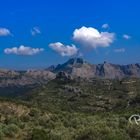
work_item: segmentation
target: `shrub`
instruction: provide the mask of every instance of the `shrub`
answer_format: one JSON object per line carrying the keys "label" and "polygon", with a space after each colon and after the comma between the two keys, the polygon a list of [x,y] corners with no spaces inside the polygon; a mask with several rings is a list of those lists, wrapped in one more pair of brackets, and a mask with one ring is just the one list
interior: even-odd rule
{"label": "shrub", "polygon": [[135,124],[129,124],[126,129],[127,132],[132,139],[140,139],[140,126],[139,126]]}
{"label": "shrub", "polygon": [[29,116],[34,117],[39,117],[39,113],[40,113],[38,109],[34,108],[32,108],[29,113]]}
{"label": "shrub", "polygon": [[34,130],[33,128],[31,135],[30,134],[31,138],[30,136],[29,140],[48,140],[48,137],[46,131],[42,129],[39,129],[35,128]]}
{"label": "shrub", "polygon": [[2,130],[0,128],[0,140],[4,140],[4,134]]}
{"label": "shrub", "polygon": [[3,131],[5,135],[5,136],[10,137],[15,137],[19,129],[17,125],[13,124],[8,124],[10,125],[4,126]]}

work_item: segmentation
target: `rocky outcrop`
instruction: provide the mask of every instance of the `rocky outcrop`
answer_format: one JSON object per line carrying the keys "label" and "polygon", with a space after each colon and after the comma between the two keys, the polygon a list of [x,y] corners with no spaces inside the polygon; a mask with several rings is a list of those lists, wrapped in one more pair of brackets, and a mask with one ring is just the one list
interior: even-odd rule
{"label": "rocky outcrop", "polygon": [[72,80],[72,79],[71,75],[70,75],[65,72],[62,71],[60,72],[56,75],[56,79],[64,80],[65,81]]}

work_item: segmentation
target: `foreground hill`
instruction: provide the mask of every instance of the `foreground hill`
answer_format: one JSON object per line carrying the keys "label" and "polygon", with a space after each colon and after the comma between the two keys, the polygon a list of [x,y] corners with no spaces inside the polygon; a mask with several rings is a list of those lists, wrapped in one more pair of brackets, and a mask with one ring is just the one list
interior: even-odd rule
{"label": "foreground hill", "polygon": [[[97,79],[95,78],[90,80],[80,79],[71,79],[71,77],[64,73],[59,74],[55,79],[50,81],[44,86],[40,88],[33,90],[29,93],[21,96],[27,101],[31,102],[34,104],[38,103],[40,107],[45,108],[52,110],[71,111],[69,112],[74,111],[84,113],[93,113],[104,111],[104,112],[109,111],[124,109],[126,109],[139,106],[140,104],[140,79],[133,78],[129,79],[116,80],[112,79],[113,80],[105,79]],[[50,108],[53,107],[52,109]]]}
{"label": "foreground hill", "polygon": [[15,98],[0,98],[0,139],[7,140],[74,140],[140,140],[140,126],[129,122],[129,117],[134,114],[140,114],[140,86],[140,79],[133,78],[129,79],[118,80],[110,79],[96,79],[96,78],[89,80],[82,79],[80,78],[72,79],[68,74],[60,72],[56,77],[56,78],[50,81],[45,84],[28,91],[29,92],[24,94],[20,94]]}

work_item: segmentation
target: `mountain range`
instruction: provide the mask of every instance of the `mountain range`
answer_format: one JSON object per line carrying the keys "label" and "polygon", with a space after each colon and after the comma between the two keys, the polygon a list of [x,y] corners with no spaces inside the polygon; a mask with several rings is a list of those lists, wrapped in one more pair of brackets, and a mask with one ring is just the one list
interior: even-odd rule
{"label": "mountain range", "polygon": [[68,75],[72,78],[82,78],[86,79],[97,78],[116,79],[129,78],[136,77],[134,78],[139,78],[140,76],[140,64],[136,63],[138,64],[121,65],[113,64],[106,62],[105,62],[102,64],[91,64],[81,58],[72,58],[63,64],[59,64],[56,66],[53,65],[45,69],[39,70],[34,70],[20,71],[16,71],[10,70],[0,69],[0,86],[6,86],[10,84],[23,85],[21,86],[26,85],[41,84],[47,82],[47,81],[55,78],[61,72],[62,72],[66,75]]}
{"label": "mountain range", "polygon": [[105,62],[102,64],[91,64],[87,62],[81,58],[73,58],[69,60],[66,63],[59,65],[52,70],[52,72],[57,73],[61,71],[63,71],[69,74],[74,77],[89,78],[95,78],[95,77],[99,78],[116,79],[120,79],[128,77],[140,77],[140,64],[136,64],[122,65],[111,64],[107,62]]}

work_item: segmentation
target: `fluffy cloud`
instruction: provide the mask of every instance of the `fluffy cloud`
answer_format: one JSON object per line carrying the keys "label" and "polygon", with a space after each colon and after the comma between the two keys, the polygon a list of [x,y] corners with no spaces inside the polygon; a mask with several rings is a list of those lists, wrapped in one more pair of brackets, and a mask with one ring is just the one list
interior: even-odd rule
{"label": "fluffy cloud", "polygon": [[11,35],[10,31],[8,29],[4,28],[0,28],[0,36],[6,36]]}
{"label": "fluffy cloud", "polygon": [[31,35],[36,36],[34,35],[41,34],[41,32],[39,28],[40,27],[33,27],[33,29],[31,29]]}
{"label": "fluffy cloud", "polygon": [[111,42],[112,44],[115,39],[115,34],[113,33],[106,32],[102,32],[100,33],[97,29],[90,27],[83,27],[85,26],[81,27],[80,29],[76,29],[73,33],[73,40],[82,45],[83,46],[93,48],[102,47],[106,47],[110,46]]}
{"label": "fluffy cloud", "polygon": [[72,56],[77,54],[78,52],[78,50],[75,45],[70,45],[72,46],[66,45],[61,44],[63,43],[57,42],[55,43],[53,43],[49,44],[49,47],[53,49],[53,50],[62,56]]}
{"label": "fluffy cloud", "polygon": [[34,55],[39,53],[45,50],[42,48],[36,48],[26,47],[22,45],[18,48],[16,47],[10,48],[6,48],[4,51],[5,54],[10,54],[23,55]]}
{"label": "fluffy cloud", "polygon": [[120,49],[115,49],[114,52],[119,53],[124,53],[125,52],[125,48],[118,48]]}
{"label": "fluffy cloud", "polygon": [[127,40],[131,39],[131,36],[130,36],[126,34],[125,35],[124,33],[123,38]]}
{"label": "fluffy cloud", "polygon": [[102,27],[104,29],[108,29],[109,28],[109,24],[105,23],[107,24],[103,24]]}

